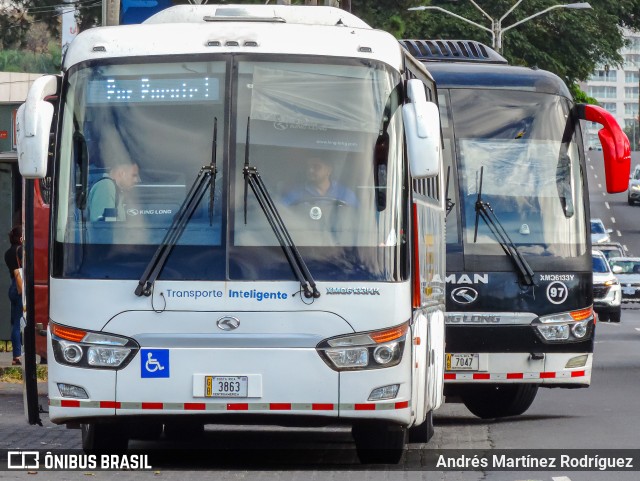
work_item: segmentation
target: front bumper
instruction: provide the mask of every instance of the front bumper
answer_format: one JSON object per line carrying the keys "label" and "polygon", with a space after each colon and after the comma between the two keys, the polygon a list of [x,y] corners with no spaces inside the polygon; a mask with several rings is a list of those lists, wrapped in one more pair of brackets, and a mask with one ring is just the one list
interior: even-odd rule
{"label": "front bumper", "polygon": [[[236,349],[168,349],[168,363],[165,369],[166,377],[143,377],[146,348],[141,350],[125,368],[119,371],[84,369],[58,364],[50,353],[49,376],[50,418],[53,423],[77,422],[129,416],[163,418],[179,416],[198,416],[204,422],[212,423],[224,416],[227,423],[229,414],[237,415],[241,423],[243,415],[263,415],[268,425],[268,416],[278,415],[333,418],[337,421],[351,419],[377,419],[408,425],[411,420],[411,396],[410,343],[406,343],[402,362],[392,368],[358,371],[336,372],[329,368],[314,349],[302,348]],[[206,375],[223,376],[247,376],[249,385],[247,397],[205,397],[203,383]],[[378,401],[367,401],[372,390],[390,384],[400,384],[396,398]],[[58,388],[59,381],[80,386],[89,394],[89,399],[63,398]]]}
{"label": "front bumper", "polygon": [[[553,353],[535,357],[528,353],[479,353],[479,365],[477,371],[445,371],[445,383],[457,384],[472,383],[501,383],[518,384],[522,383],[539,384],[544,387],[560,386],[558,387],[585,387],[590,384],[593,358],[593,353],[576,353]],[[576,362],[577,357],[582,361],[575,367],[566,368],[570,361]]]}
{"label": "front bumper", "polygon": [[620,284],[609,286],[599,285],[594,285],[594,308],[613,308],[620,307],[622,300],[622,290]]}

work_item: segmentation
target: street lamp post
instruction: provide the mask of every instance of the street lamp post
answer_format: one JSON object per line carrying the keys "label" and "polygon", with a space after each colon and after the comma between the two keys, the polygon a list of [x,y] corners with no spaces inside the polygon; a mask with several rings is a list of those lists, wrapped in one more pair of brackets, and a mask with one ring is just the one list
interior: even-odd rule
{"label": "street lamp post", "polygon": [[421,6],[408,8],[411,11],[437,10],[469,23],[490,33],[492,37],[492,46],[498,53],[502,53],[502,38],[505,32],[525,22],[550,11],[557,8],[578,9],[591,9],[590,4],[586,2],[554,5],[527,17],[504,28],[502,26],[502,21],[524,0],[519,0],[500,18],[496,20],[486,13],[474,0],[470,0],[471,4],[490,20],[491,24],[491,29],[485,26],[438,6]]}

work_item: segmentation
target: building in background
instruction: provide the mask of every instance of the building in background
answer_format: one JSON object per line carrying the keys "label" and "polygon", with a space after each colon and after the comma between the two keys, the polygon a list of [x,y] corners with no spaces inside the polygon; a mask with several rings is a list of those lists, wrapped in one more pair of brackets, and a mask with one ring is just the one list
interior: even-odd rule
{"label": "building in background", "polygon": [[[638,117],[640,98],[639,85],[640,79],[639,75],[640,69],[640,33],[627,30],[624,35],[630,44],[620,52],[625,62],[621,67],[613,65],[602,65],[594,73],[581,87],[588,95],[597,99],[602,107],[611,113],[627,133],[633,150],[637,150],[637,146],[640,142],[640,130],[638,126]],[[585,135],[585,145],[594,149],[600,149],[600,143],[597,133],[599,129],[598,124],[588,123]]]}

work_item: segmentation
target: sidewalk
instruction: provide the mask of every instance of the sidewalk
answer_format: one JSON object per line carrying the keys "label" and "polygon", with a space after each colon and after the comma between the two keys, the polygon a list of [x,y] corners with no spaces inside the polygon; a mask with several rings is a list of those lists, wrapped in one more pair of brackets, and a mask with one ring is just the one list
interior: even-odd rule
{"label": "sidewalk", "polygon": [[[16,367],[21,368],[21,366],[13,366],[12,364],[13,356],[11,351],[7,352],[0,352],[0,372],[4,370],[6,368],[12,367]],[[40,365],[40,356],[36,356],[36,360],[38,365]]]}

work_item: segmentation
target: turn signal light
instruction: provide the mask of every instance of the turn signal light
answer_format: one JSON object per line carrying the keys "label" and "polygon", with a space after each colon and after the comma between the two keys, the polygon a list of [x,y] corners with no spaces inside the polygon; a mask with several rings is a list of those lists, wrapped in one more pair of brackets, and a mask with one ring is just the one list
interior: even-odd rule
{"label": "turn signal light", "polygon": [[75,342],[79,342],[83,340],[86,334],[86,331],[62,326],[54,323],[50,323],[51,334],[65,340],[67,340]]}
{"label": "turn signal light", "polygon": [[574,320],[578,321],[581,321],[593,316],[593,311],[592,307],[588,308],[569,312],[571,316]]}
{"label": "turn signal light", "polygon": [[406,334],[408,327],[408,323],[403,324],[387,330],[382,331],[378,331],[370,333],[369,336],[374,342],[379,343],[383,343],[391,341],[398,339],[402,337]]}

